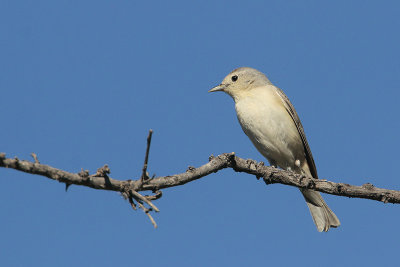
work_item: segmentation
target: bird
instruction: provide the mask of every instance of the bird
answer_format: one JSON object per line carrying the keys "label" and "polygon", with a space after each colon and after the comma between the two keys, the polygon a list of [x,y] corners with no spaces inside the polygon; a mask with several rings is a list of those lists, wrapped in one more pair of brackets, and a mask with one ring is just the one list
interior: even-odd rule
{"label": "bird", "polygon": [[[235,108],[238,120],[244,132],[249,138],[258,151],[267,159],[272,166],[277,167],[313,178],[318,179],[317,169],[302,125],[296,110],[283,91],[271,83],[265,74],[253,68],[247,67],[241,67],[232,71],[223,79],[222,83],[208,91],[213,92],[221,91],[226,93],[233,98],[235,104]],[[310,212],[313,220],[319,232],[327,232],[331,227],[335,228],[340,226],[340,221],[333,211],[329,208],[319,192],[308,189],[299,189],[303,195]]]}

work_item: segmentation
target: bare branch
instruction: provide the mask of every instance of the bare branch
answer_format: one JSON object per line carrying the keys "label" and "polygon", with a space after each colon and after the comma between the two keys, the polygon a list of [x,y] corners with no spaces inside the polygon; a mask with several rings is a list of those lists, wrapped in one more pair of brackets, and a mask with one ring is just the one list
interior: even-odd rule
{"label": "bare branch", "polygon": [[236,156],[234,153],[228,153],[222,154],[216,157],[211,156],[209,162],[197,168],[191,168],[184,173],[150,179],[143,184],[140,183],[140,178],[134,181],[128,180],[123,181],[114,179],[110,177],[89,176],[67,172],[47,165],[34,163],[16,158],[7,158],[5,154],[1,152],[0,157],[0,167],[11,168],[23,172],[40,175],[64,183],[87,186],[91,188],[121,192],[126,192],[126,190],[141,191],[156,191],[160,189],[182,185],[201,178],[218,171],[227,168],[231,168],[238,172],[243,172],[254,175],[258,178],[262,177],[266,184],[273,184],[278,183],[306,189],[311,189],[329,194],[354,198],[362,198],[385,202],[386,203],[400,203],[400,191],[378,188],[368,183],[361,186],[350,185],[345,183],[337,183],[325,180],[310,179],[310,178],[287,171],[267,166],[262,163],[250,159],[246,160]]}
{"label": "bare branch", "polygon": [[[267,185],[277,183],[293,186],[304,189],[311,189],[329,194],[354,198],[362,198],[380,201],[386,203],[400,203],[400,191],[377,188],[371,184],[367,183],[361,186],[356,186],[343,183],[335,183],[330,181],[314,179],[288,171],[282,170],[272,167],[264,166],[264,162],[259,162],[249,159],[246,160],[235,156],[235,153],[227,153],[214,157],[212,154],[209,158],[209,162],[197,168],[190,166],[184,173],[161,177],[156,177],[149,178],[147,171],[148,162],[151,139],[153,131],[150,129],[147,141],[147,145],[144,163],[141,176],[136,181],[128,180],[123,181],[109,178],[110,170],[107,164],[98,169],[95,174],[89,176],[89,171],[81,169],[80,173],[70,173],[44,164],[40,164],[35,153],[30,154],[34,158],[34,163],[16,158],[7,158],[4,153],[0,153],[0,167],[9,168],[28,173],[47,177],[66,184],[66,191],[71,184],[80,185],[98,189],[114,191],[120,192],[124,198],[128,200],[132,208],[136,210],[135,199],[140,209],[144,211],[155,228],[158,226],[149,212],[153,210],[157,212],[160,210],[150,201],[158,199],[163,195],[160,189],[182,185],[201,178],[218,171],[227,168],[231,168],[237,172],[244,172],[253,175],[258,179],[262,178]],[[150,196],[144,196],[139,193],[141,191],[151,191],[156,194]],[[145,208],[144,202],[151,208]]]}

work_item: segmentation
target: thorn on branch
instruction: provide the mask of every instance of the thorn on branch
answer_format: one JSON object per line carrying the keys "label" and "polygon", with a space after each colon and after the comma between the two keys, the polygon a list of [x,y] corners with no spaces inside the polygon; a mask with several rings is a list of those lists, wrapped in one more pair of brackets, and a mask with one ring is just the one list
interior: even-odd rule
{"label": "thorn on branch", "polygon": [[65,183],[65,189],[66,193],[71,185],[70,183]]}
{"label": "thorn on branch", "polygon": [[31,155],[35,162],[35,163],[40,164],[39,160],[38,159],[36,154],[32,152]]}

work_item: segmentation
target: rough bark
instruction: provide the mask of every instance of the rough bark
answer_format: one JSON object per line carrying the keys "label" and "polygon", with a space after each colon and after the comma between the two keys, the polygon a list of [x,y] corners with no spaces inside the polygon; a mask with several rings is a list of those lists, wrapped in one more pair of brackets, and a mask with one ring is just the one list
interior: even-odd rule
{"label": "rough bark", "polygon": [[[278,183],[306,189],[311,189],[329,194],[354,198],[361,198],[379,201],[386,203],[400,203],[400,191],[378,188],[369,183],[359,186],[351,185],[344,183],[337,183],[320,179],[313,179],[287,171],[268,166],[264,166],[264,163],[249,159],[245,159],[238,157],[233,153],[225,153],[215,157],[210,155],[209,162],[197,168],[191,166],[183,173],[152,178],[148,177],[147,171],[148,150],[147,148],[142,175],[136,180],[119,180],[109,177],[110,170],[107,165],[99,168],[95,174],[89,175],[89,172],[83,170],[78,173],[73,173],[42,164],[38,160],[36,154],[32,153],[35,162],[23,160],[16,158],[7,158],[4,153],[0,153],[0,167],[9,168],[28,173],[43,176],[60,182],[66,184],[66,191],[70,185],[79,185],[99,189],[120,192],[129,202],[134,210],[138,205],[149,217],[154,226],[157,226],[149,211],[159,211],[152,201],[161,197],[163,193],[159,190],[170,187],[180,186],[226,168],[231,168],[237,172],[244,172],[253,175],[258,179],[262,178],[266,184],[273,184]],[[147,196],[137,193],[143,191],[151,191],[155,194]],[[150,147],[151,131],[148,138],[148,148]]]}

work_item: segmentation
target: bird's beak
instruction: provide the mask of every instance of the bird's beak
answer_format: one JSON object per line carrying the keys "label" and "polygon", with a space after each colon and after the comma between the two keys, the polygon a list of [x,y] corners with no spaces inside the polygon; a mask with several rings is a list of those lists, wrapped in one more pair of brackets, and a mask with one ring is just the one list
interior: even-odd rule
{"label": "bird's beak", "polygon": [[221,85],[216,86],[207,92],[225,91],[224,90],[226,89],[227,85],[223,84],[219,84]]}

